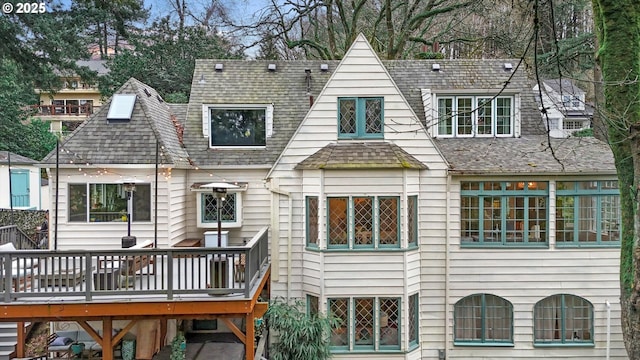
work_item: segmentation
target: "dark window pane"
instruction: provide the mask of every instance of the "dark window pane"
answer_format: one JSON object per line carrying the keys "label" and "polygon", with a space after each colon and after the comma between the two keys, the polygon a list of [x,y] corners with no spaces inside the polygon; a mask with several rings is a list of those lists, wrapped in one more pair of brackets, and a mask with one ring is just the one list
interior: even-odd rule
{"label": "dark window pane", "polygon": [[265,109],[210,109],[211,121],[211,126],[210,133],[212,146],[262,146],[266,145],[265,115]]}

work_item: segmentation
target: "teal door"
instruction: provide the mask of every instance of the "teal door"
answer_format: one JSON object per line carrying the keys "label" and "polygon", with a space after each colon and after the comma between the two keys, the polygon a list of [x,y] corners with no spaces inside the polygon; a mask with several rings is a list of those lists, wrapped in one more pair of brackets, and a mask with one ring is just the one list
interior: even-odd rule
{"label": "teal door", "polygon": [[13,207],[30,207],[29,170],[17,169],[13,170],[12,168],[11,173],[11,199]]}

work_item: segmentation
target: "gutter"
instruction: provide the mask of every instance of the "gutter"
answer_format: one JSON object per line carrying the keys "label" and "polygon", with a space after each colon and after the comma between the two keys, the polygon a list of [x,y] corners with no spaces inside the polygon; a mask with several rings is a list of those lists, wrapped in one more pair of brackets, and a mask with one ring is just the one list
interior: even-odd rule
{"label": "gutter", "polygon": [[[288,198],[288,218],[287,222],[288,226],[287,233],[287,303],[291,298],[291,290],[292,254],[292,208],[293,204],[292,200],[291,193],[280,189],[277,183],[277,179],[270,178],[265,180],[264,186],[273,194],[285,196]],[[277,241],[277,248],[275,245],[272,251],[272,257],[273,259],[273,254],[279,252],[279,230],[276,236],[275,231],[272,233]],[[273,281],[279,281],[279,271],[272,275]],[[272,221],[278,222],[279,216],[274,219],[272,214]],[[276,257],[279,263],[279,256]],[[277,269],[280,266],[276,266]],[[279,228],[279,226],[274,228]],[[278,210],[277,214],[279,214]]]}

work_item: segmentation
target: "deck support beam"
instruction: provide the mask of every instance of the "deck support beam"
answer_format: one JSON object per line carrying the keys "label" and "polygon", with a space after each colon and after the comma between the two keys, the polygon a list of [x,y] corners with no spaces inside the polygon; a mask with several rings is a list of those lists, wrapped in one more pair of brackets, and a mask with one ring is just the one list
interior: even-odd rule
{"label": "deck support beam", "polygon": [[245,319],[246,332],[245,351],[245,360],[254,360],[254,356],[255,348],[254,344],[255,340],[255,332],[254,325],[255,327],[254,316],[254,312],[246,314]]}
{"label": "deck support beam", "polygon": [[26,341],[25,322],[20,321],[22,322],[17,322],[17,337],[16,352],[16,356],[19,358],[24,358],[25,356],[25,345]]}

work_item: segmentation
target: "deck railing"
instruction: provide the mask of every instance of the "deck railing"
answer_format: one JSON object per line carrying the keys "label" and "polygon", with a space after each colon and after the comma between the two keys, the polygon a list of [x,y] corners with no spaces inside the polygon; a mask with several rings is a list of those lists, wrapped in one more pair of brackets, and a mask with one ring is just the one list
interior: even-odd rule
{"label": "deck railing", "polygon": [[13,243],[16,249],[38,249],[38,243],[33,240],[26,234],[22,231],[15,225],[10,225],[6,226],[0,226],[0,245],[8,243]]}
{"label": "deck railing", "polygon": [[234,295],[249,298],[254,287],[264,276],[268,263],[268,228],[265,227],[256,234],[253,239],[244,246],[217,248],[119,249],[106,251],[60,251],[22,250],[0,253],[0,287],[1,301],[6,303],[18,301],[38,301],[49,302],[58,300],[65,301],[87,301],[114,296],[131,300],[148,298],[154,296],[172,300],[178,297],[198,295]]}
{"label": "deck railing", "polygon": [[93,105],[89,104],[77,105],[66,104],[68,105],[36,105],[32,106],[38,111],[36,112],[40,115],[83,115],[87,116],[93,114]]}

